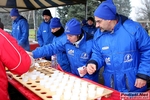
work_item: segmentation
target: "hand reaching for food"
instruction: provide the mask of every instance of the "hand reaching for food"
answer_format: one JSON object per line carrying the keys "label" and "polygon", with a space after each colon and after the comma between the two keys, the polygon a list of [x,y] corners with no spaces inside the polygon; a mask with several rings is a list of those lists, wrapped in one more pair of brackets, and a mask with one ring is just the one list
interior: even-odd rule
{"label": "hand reaching for food", "polygon": [[83,67],[79,67],[78,70],[80,77],[83,77],[86,73],[87,75],[87,69],[84,65]]}

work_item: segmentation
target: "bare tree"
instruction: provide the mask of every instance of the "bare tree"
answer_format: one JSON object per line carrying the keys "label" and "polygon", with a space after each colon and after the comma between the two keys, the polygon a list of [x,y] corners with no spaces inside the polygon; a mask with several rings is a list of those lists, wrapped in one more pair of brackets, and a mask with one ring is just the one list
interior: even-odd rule
{"label": "bare tree", "polygon": [[115,5],[116,5],[117,9],[117,13],[124,15],[128,17],[130,13],[131,8],[130,1],[131,0],[113,0]]}
{"label": "bare tree", "polygon": [[30,15],[34,12],[32,11],[27,11],[25,12],[21,12],[22,17],[23,16],[29,21],[32,15]]}
{"label": "bare tree", "polygon": [[137,20],[150,20],[150,0],[141,0],[141,6],[135,7],[136,10]]}

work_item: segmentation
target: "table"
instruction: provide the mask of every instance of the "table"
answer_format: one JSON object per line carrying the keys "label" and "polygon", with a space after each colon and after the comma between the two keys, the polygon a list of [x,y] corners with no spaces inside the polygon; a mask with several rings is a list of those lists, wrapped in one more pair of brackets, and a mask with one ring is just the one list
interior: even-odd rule
{"label": "table", "polygon": [[14,87],[25,97],[29,100],[43,100],[31,91],[25,87],[17,81],[14,79],[8,79],[8,82]]}
{"label": "table", "polygon": [[[42,99],[30,90],[24,86],[16,80],[14,79],[8,78],[8,82],[14,87],[23,95],[29,100],[42,100]],[[107,87],[92,81],[84,78],[81,79],[87,81],[96,85],[98,85],[105,88],[112,90],[113,92],[110,97],[106,98],[107,97],[102,97],[101,100],[121,100],[121,92],[119,92],[113,89],[111,89]],[[150,90],[144,93],[149,93],[149,99],[137,99],[140,100],[150,100]],[[63,71],[59,65],[57,67],[58,70]],[[70,75],[72,75],[76,77],[78,77],[70,73],[64,72]],[[136,99],[130,99],[133,100],[138,100]],[[125,99],[123,100],[127,100],[129,99]]]}
{"label": "table", "polygon": [[[13,86],[21,93],[29,100],[42,100],[42,99],[32,92],[17,81],[14,79],[10,79],[8,80],[11,85]],[[116,91],[117,90],[110,89],[114,91],[113,92],[109,98],[102,97],[102,99],[100,100],[121,100],[120,97],[120,92]],[[82,79],[85,80],[90,81],[92,83],[97,84],[103,87],[108,88],[104,86],[99,84],[86,79]],[[142,99],[138,99],[138,100],[150,100],[150,99]],[[150,90],[148,91],[146,91],[150,94],[150,91]],[[131,99],[132,100],[137,100],[137,99]],[[149,94],[149,98],[150,98],[150,96]],[[128,99],[123,99],[126,100]]]}
{"label": "table", "polygon": [[[43,100],[41,98],[28,89],[24,86],[14,79],[8,79],[8,82],[14,87],[23,95],[29,100]],[[115,90],[111,89],[113,92],[110,97],[106,98],[107,97],[102,97],[102,99],[100,100],[120,100],[120,92],[119,92]],[[107,88],[107,87],[104,86],[92,81],[87,79],[82,79],[88,81],[94,84]]]}

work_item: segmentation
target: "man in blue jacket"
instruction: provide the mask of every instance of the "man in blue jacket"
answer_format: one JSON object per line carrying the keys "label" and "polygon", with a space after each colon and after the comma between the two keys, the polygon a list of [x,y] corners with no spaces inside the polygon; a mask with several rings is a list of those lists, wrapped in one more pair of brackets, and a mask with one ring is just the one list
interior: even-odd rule
{"label": "man in blue jacket", "polygon": [[13,20],[12,27],[12,31],[11,35],[16,39],[19,45],[23,47],[26,51],[30,51],[29,41],[28,36],[29,38],[29,26],[27,21],[24,17],[20,15],[17,8],[13,8],[10,13],[11,19]]}
{"label": "man in blue jacket", "polygon": [[[91,75],[87,74],[89,73],[83,74],[85,73],[80,74],[80,72],[82,69],[83,71],[85,67],[84,67],[90,58],[91,57],[92,47],[92,43],[93,41],[91,36],[89,36],[83,32],[81,30],[81,26],[79,21],[74,18],[72,19],[66,23],[65,29],[65,33],[66,35],[59,40],[57,40],[57,42],[40,47],[36,49],[30,53],[29,54],[36,58],[42,57],[49,56],[56,54],[60,52],[66,52],[68,60],[69,60],[70,65],[71,69],[71,73],[77,76],[87,78],[96,82],[98,82],[98,71],[95,73]],[[79,70],[80,68],[81,70]]]}
{"label": "man in blue jacket", "polygon": [[95,34],[92,50],[92,56],[90,61],[88,62],[87,67],[87,72],[92,75],[93,74],[103,66],[104,66],[104,70],[103,75],[106,87],[107,86],[113,88],[121,92],[141,92],[146,91],[147,87],[146,84],[148,79],[150,75],[150,38],[147,33],[142,27],[139,23],[133,21],[124,16],[120,15],[118,15],[116,11],[116,7],[113,2],[110,0],[109,1],[105,1],[100,4],[99,7],[95,10],[94,14],[96,23],[96,27],[98,27],[99,28]]}
{"label": "man in blue jacket", "polygon": [[96,33],[97,28],[95,26],[94,22],[95,22],[93,17],[88,17],[87,22],[86,20],[86,24],[83,25],[82,28],[84,31],[85,32],[89,34],[94,35],[95,31]]}
{"label": "man in blue jacket", "polygon": [[[44,9],[42,16],[43,14],[43,22],[41,23],[37,32],[37,40],[40,47],[41,47],[48,44],[52,43],[54,35],[52,34],[50,30],[50,26],[49,26],[51,18],[52,18],[50,10],[46,9],[45,11]],[[49,59],[52,57],[49,56],[45,57],[47,60],[51,60]]]}
{"label": "man in blue jacket", "polygon": [[[66,34],[64,32],[64,28],[62,26],[59,18],[56,17],[51,19],[50,27],[51,31],[54,36],[53,40],[53,44],[54,44],[58,41],[61,41],[61,38],[63,41],[63,37],[64,38]],[[57,61],[58,63],[64,71],[69,72],[71,72],[70,65],[68,60],[67,55],[65,51],[61,52],[59,52],[55,55],[57,56]]]}

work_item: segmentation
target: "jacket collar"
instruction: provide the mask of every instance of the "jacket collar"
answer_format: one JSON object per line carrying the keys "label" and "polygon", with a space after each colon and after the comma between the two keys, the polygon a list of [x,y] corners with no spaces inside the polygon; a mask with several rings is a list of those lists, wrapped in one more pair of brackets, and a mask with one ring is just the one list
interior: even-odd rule
{"label": "jacket collar", "polygon": [[14,22],[18,22],[20,20],[21,16],[19,15],[14,21]]}
{"label": "jacket collar", "polygon": [[82,37],[79,41],[75,42],[74,44],[78,49],[84,42],[85,40],[86,42],[86,34],[84,33]]}

